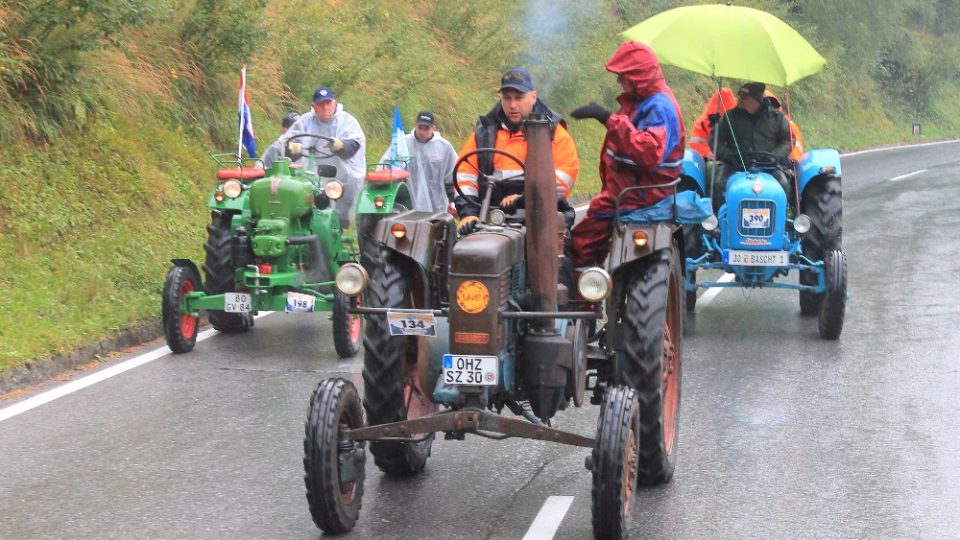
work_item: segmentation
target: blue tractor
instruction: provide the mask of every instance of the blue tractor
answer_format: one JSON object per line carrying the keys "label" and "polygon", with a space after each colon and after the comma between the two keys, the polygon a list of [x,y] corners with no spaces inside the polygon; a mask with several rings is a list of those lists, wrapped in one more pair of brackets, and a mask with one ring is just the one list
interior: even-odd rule
{"label": "blue tractor", "polygon": [[[722,201],[714,214],[692,229],[686,246],[685,283],[688,311],[694,310],[697,288],[725,287],[794,289],[798,291],[802,315],[818,315],[818,332],[823,339],[838,339],[842,331],[847,295],[847,263],[841,247],[842,223],[841,166],[838,151],[831,149],[815,149],[804,154],[793,170],[788,170],[770,154],[758,152],[745,156],[744,170],[733,174],[727,181]],[[706,165],[699,155],[688,151],[684,161],[683,173],[687,188],[708,195]],[[696,283],[697,270],[719,269],[734,275],[733,281]],[[792,193],[787,193],[774,176],[779,171],[796,180],[790,181]],[[791,269],[800,273],[798,283],[785,282]]]}

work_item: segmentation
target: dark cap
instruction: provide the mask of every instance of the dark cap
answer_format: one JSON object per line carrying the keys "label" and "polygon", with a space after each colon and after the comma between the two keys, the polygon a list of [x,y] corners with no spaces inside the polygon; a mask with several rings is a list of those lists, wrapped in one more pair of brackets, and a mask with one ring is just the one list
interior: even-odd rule
{"label": "dark cap", "polygon": [[291,127],[300,117],[299,113],[294,112],[290,112],[283,118],[281,124],[282,128],[287,129]]}
{"label": "dark cap", "polygon": [[323,86],[320,87],[314,92],[312,101],[316,103],[328,100],[335,100],[336,96],[331,88]]}
{"label": "dark cap", "polygon": [[741,86],[738,91],[738,96],[748,96],[759,102],[762,102],[764,96],[765,84],[758,82],[750,82]]}
{"label": "dark cap", "polygon": [[417,114],[416,119],[416,124],[420,125],[424,125],[435,126],[435,118],[433,113],[427,110],[423,110]]}
{"label": "dark cap", "polygon": [[520,92],[525,93],[532,91],[534,87],[530,73],[526,70],[521,68],[515,68],[507,71],[503,74],[501,81],[501,92],[505,89],[513,89]]}

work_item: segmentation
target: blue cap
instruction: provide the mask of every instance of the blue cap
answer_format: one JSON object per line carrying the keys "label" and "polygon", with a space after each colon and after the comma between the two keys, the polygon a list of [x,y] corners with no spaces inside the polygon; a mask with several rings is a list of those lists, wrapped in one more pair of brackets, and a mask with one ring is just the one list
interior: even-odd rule
{"label": "blue cap", "polygon": [[534,87],[530,73],[526,70],[521,68],[514,68],[505,72],[502,77],[500,90],[509,89],[513,89],[523,93],[533,91]]}
{"label": "blue cap", "polygon": [[320,87],[314,92],[312,101],[316,103],[328,100],[335,100],[336,96],[331,88],[325,86]]}

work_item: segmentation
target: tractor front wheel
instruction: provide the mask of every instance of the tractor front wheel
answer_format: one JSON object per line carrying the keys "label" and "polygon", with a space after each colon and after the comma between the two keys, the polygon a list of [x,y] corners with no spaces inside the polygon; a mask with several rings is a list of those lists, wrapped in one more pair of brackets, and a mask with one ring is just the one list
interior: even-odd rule
{"label": "tractor front wheel", "polygon": [[[363,375],[365,391],[363,402],[370,426],[424,417],[439,409],[431,399],[431,389],[424,386],[418,367],[418,358],[421,353],[420,340],[427,339],[414,336],[391,336],[389,324],[385,315],[369,315],[364,335],[364,362]],[[370,307],[398,309],[424,307],[422,302],[418,303],[414,283],[415,273],[403,266],[401,257],[385,249],[379,255],[380,264],[375,265],[367,296]],[[376,464],[385,474],[397,476],[417,474],[423,469],[431,451],[433,434],[413,434],[410,441],[373,441],[370,446]]]}
{"label": "tractor front wheel", "polygon": [[175,266],[168,272],[164,284],[162,302],[162,320],[164,333],[167,344],[174,353],[183,353],[191,351],[195,345],[197,337],[199,322],[197,317],[181,311],[181,303],[187,293],[200,289],[200,279],[193,268],[185,266]]}
{"label": "tractor front wheel", "polygon": [[358,519],[364,487],[366,455],[363,442],[351,440],[341,435],[342,430],[364,427],[363,412],[358,393],[352,382],[337,378],[322,381],[312,394],[305,429],[303,465],[305,470],[304,478],[309,509],[315,524],[327,534],[338,534],[350,531]]}
{"label": "tractor front wheel", "polygon": [[[203,267],[206,278],[204,286],[205,292],[209,295],[216,295],[235,291],[235,268],[233,264],[231,250],[231,221],[234,213],[213,210],[211,214],[211,222],[207,227],[208,237],[204,246],[206,257]],[[253,325],[253,314],[249,312],[245,313],[230,313],[219,310],[209,310],[208,315],[211,325],[220,332],[229,333],[242,333],[248,331]]]}
{"label": "tractor front wheel", "polygon": [[359,297],[348,297],[337,291],[334,298],[332,326],[335,350],[340,358],[351,358],[357,354],[362,340],[363,316],[348,313],[350,308],[359,306]]}
{"label": "tractor front wheel", "polygon": [[833,340],[838,339],[842,331],[845,314],[845,310],[847,283],[847,265],[845,256],[839,249],[828,252],[825,260],[826,284],[827,290],[824,294],[819,307],[818,320],[818,330],[822,339]]}
{"label": "tractor front wheel", "polygon": [[640,406],[636,392],[629,387],[613,386],[606,391],[601,408],[594,448],[592,452],[592,522],[595,539],[620,539],[627,538],[632,499],[637,487],[637,473],[639,457],[640,431]]}
{"label": "tractor front wheel", "polygon": [[675,469],[678,431],[681,373],[681,346],[683,319],[683,288],[676,245],[671,249],[662,249],[640,262],[636,272],[632,272],[627,288],[621,316],[624,355],[618,359],[618,381],[636,390],[640,404],[640,434],[638,480],[641,485],[653,485],[669,481]]}

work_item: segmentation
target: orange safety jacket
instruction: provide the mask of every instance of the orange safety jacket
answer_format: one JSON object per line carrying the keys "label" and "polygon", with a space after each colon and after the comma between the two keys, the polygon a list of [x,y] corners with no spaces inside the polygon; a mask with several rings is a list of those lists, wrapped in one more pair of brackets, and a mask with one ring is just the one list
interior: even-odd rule
{"label": "orange safety jacket", "polygon": [[[574,141],[562,122],[557,122],[556,129],[552,143],[552,152],[556,176],[557,191],[564,199],[569,196],[576,182],[579,169],[579,160]],[[527,155],[527,143],[522,130],[512,132],[501,123],[495,134],[494,148],[510,153],[524,163]],[[464,194],[476,198],[479,192],[478,177],[479,166],[477,156],[473,156],[467,160],[467,164],[462,164],[456,174],[457,185]],[[519,164],[503,154],[493,154],[493,173],[499,172],[504,179],[524,174]],[[478,214],[479,208],[467,203],[462,197],[457,197],[457,210],[461,217]],[[491,202],[496,205],[503,196],[514,193],[523,193],[522,187],[505,183],[504,186]],[[475,132],[466,140],[458,155],[463,156],[477,148],[477,136]],[[488,115],[480,120],[497,116]],[[535,107],[534,112],[539,112]]]}
{"label": "orange safety jacket", "polygon": [[718,114],[717,123],[726,111],[735,108],[738,104],[732,89],[723,86],[719,91],[715,91],[706,104],[701,115],[695,121],[688,143],[690,148],[705,158],[713,151],[712,144],[710,138],[713,128],[710,124],[710,115]]}
{"label": "orange safety jacket", "polygon": [[[788,158],[799,161],[803,154],[803,137],[797,124],[793,122],[791,118],[785,113],[789,125],[791,138],[791,151]],[[782,106],[778,97],[769,90],[765,90],[765,95],[771,103],[777,110],[782,111]]]}

